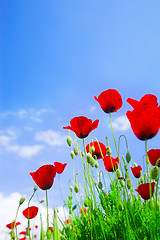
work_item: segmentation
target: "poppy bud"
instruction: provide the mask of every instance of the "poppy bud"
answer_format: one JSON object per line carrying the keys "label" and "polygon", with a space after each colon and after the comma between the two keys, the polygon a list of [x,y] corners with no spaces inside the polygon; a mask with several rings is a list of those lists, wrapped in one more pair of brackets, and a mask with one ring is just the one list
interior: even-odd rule
{"label": "poppy bud", "polygon": [[40,203],[43,203],[45,200],[46,199],[41,199]]}
{"label": "poppy bud", "polygon": [[77,194],[79,192],[79,188],[77,184],[75,184],[74,189]]}
{"label": "poppy bud", "polygon": [[121,173],[119,169],[117,169],[116,172],[117,177],[120,177],[121,175]]}
{"label": "poppy bud", "polygon": [[125,173],[125,178],[128,179],[129,179],[129,175],[127,171]]}
{"label": "poppy bud", "polygon": [[137,167],[138,166],[135,162],[134,165],[134,167]]}
{"label": "poppy bud", "polygon": [[74,159],[74,155],[75,155],[73,151],[71,151],[70,156],[71,154],[72,159]]}
{"label": "poppy bud", "polygon": [[131,160],[131,156],[129,152],[127,152],[126,157],[126,161],[129,163]]}
{"label": "poppy bud", "polygon": [[73,187],[71,185],[70,187],[70,192],[72,192],[73,191]]}
{"label": "poppy bud", "polygon": [[74,154],[77,155],[78,155],[78,148],[76,147],[74,147]]}
{"label": "poppy bud", "polygon": [[95,165],[95,160],[92,158],[90,163],[93,168]]}
{"label": "poppy bud", "polygon": [[85,199],[84,202],[84,206],[87,207],[89,206],[89,202],[88,199]]}
{"label": "poppy bud", "polygon": [[98,168],[98,163],[99,162],[95,161],[95,168]]}
{"label": "poppy bud", "polygon": [[130,189],[132,185],[132,183],[131,179],[128,179],[127,182],[127,188]]}
{"label": "poppy bud", "polygon": [[111,155],[111,149],[108,145],[107,147],[107,152],[106,150],[107,154],[107,155]]}
{"label": "poppy bud", "polygon": [[72,140],[70,136],[68,136],[67,139],[67,143],[70,147],[72,144]]}
{"label": "poppy bud", "polygon": [[20,198],[19,203],[19,205],[23,204],[23,203],[25,200],[25,195],[24,195]]}
{"label": "poppy bud", "polygon": [[150,173],[151,179],[156,180],[158,179],[159,174],[159,170],[157,166],[155,166],[151,169]]}
{"label": "poppy bud", "polygon": [[38,188],[35,184],[34,188],[34,192],[36,192]]}
{"label": "poppy bud", "polygon": [[142,183],[144,183],[144,179],[143,176],[141,176],[140,181]]}
{"label": "poppy bud", "polygon": [[118,205],[118,207],[120,211],[123,210],[123,204],[120,202]]}
{"label": "poppy bud", "polygon": [[125,186],[125,182],[124,179],[120,179],[120,183],[123,188]]}
{"label": "poppy bud", "polygon": [[101,190],[103,187],[102,182],[99,182],[98,184],[98,188]]}
{"label": "poppy bud", "polygon": [[51,237],[51,233],[52,235],[51,230],[48,229],[47,232],[47,239],[50,239]]}
{"label": "poppy bud", "polygon": [[95,151],[95,147],[93,146],[89,148],[89,152],[92,153]]}
{"label": "poppy bud", "polygon": [[69,195],[69,199],[71,202],[72,198],[72,194]]}
{"label": "poppy bud", "polygon": [[12,228],[11,235],[11,240],[15,240],[15,233],[13,229]]}
{"label": "poppy bud", "polygon": [[88,152],[86,156],[87,158],[87,162],[90,163],[91,163],[92,157],[93,156],[89,153]]}
{"label": "poppy bud", "polygon": [[128,167],[129,168],[127,164],[124,165],[125,171],[128,171]]}

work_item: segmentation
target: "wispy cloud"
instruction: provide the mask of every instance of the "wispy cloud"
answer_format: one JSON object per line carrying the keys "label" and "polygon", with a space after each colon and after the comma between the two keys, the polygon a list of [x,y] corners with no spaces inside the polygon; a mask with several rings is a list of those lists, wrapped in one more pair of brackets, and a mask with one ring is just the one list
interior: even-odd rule
{"label": "wispy cloud", "polygon": [[130,129],[130,125],[129,121],[125,115],[123,116],[122,116],[115,118],[112,122],[112,124],[115,130],[118,131],[125,131],[129,129]]}
{"label": "wispy cloud", "polygon": [[89,110],[91,112],[95,112],[97,108],[96,106],[91,106]]}
{"label": "wispy cloud", "polygon": [[49,113],[53,113],[55,111],[52,109],[42,109],[38,110],[34,109],[30,108],[32,109],[21,109],[17,111],[8,111],[0,114],[0,118],[1,117],[5,118],[9,116],[13,116],[19,118],[20,120],[29,119],[32,121],[37,122],[42,122],[42,118],[41,118],[43,114]]}
{"label": "wispy cloud", "polygon": [[66,140],[66,136],[62,136],[59,132],[56,132],[52,130],[47,130],[49,131],[41,131],[36,133],[35,138],[38,141],[44,142],[51,146],[60,146],[64,145]]}

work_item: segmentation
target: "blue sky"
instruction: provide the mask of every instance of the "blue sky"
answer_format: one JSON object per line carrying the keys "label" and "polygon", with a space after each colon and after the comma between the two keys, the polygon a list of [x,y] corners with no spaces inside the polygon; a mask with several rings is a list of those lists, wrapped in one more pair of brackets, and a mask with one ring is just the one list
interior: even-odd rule
{"label": "blue sky", "polygon": [[[105,142],[105,137],[108,136],[115,156],[113,141],[111,137],[111,130],[108,126],[108,115],[103,112],[94,98],[103,91],[112,88],[117,89],[121,94],[124,105],[118,112],[113,114],[113,121],[123,121],[117,126],[126,127],[125,131],[115,128],[116,137],[125,133],[128,138],[130,150],[134,160],[140,164],[144,153],[144,142],[138,140],[129,128],[123,117],[128,109],[132,109],[125,100],[129,97],[139,100],[144,94],[149,93],[155,94],[160,102],[159,96],[160,82],[159,84],[160,74],[159,68],[160,62],[160,33],[159,29],[160,21],[160,1],[137,1],[114,1],[73,1],[29,0],[19,1],[6,0],[1,2],[1,19],[0,23],[1,41],[1,64],[0,71],[1,91],[0,106],[1,110],[0,117],[1,128],[0,133],[0,186],[2,194],[7,197],[14,192],[30,197],[34,184],[28,172],[37,170],[42,164],[52,163],[56,161],[67,162],[66,171],[60,176],[62,188],[67,189],[66,183],[72,176],[72,162],[69,154],[71,149],[64,143],[68,132],[61,128],[68,125],[71,118],[82,115],[94,120],[98,118],[100,121],[99,128],[92,132],[90,136],[97,136],[101,142]],[[51,205],[58,205],[60,197],[57,178],[51,191]],[[158,148],[159,132],[156,137],[148,142],[148,147]],[[76,158],[76,166],[78,171],[80,166],[80,159]],[[43,196],[41,189],[38,195]],[[100,166],[103,170],[103,165],[101,161]],[[54,142],[56,138],[58,143]],[[68,193],[65,190],[64,195]]]}

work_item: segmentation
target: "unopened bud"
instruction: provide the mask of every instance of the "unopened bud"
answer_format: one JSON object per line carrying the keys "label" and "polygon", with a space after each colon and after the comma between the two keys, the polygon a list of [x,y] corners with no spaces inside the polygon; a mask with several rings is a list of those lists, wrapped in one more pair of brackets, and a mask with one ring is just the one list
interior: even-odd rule
{"label": "unopened bud", "polygon": [[156,180],[158,179],[159,174],[159,170],[157,166],[155,166],[151,169],[150,173],[151,179]]}
{"label": "unopened bud", "polygon": [[75,155],[78,155],[78,148],[76,147],[74,147],[74,151],[73,149]]}
{"label": "unopened bud", "polygon": [[69,195],[69,199],[71,202],[72,198],[72,194]]}
{"label": "unopened bud", "polygon": [[98,168],[98,161],[95,161],[95,168]]}
{"label": "unopened bud", "polygon": [[126,161],[129,163],[131,160],[131,156],[129,152],[127,152],[126,157]]}
{"label": "unopened bud", "polygon": [[119,169],[117,169],[116,172],[117,177],[120,177],[121,175],[121,173]]}
{"label": "unopened bud", "polygon": [[127,188],[130,189],[132,185],[132,183],[131,179],[128,179],[127,182]]}
{"label": "unopened bud", "polygon": [[137,167],[138,166],[135,162],[134,165],[134,167]]}
{"label": "unopened bud", "polygon": [[111,149],[108,145],[107,148],[107,155],[111,155]]}
{"label": "unopened bud", "polygon": [[92,154],[95,150],[95,147],[93,146],[89,148],[89,152]]}
{"label": "unopened bud", "polygon": [[110,225],[111,225],[111,219],[107,217],[106,220],[107,224]]}
{"label": "unopened bud", "polygon": [[95,162],[94,158],[92,158],[90,163],[93,168],[95,166]]}
{"label": "unopened bud", "polygon": [[70,147],[72,144],[72,140],[70,136],[68,136],[67,139],[67,143]]}
{"label": "unopened bud", "polygon": [[102,182],[100,182],[98,183],[98,187],[100,190],[104,187],[103,186]]}
{"label": "unopened bud", "polygon": [[45,200],[46,199],[41,199],[40,203],[43,203]]}
{"label": "unopened bud", "polygon": [[144,179],[142,175],[140,178],[140,182],[143,183],[144,183]]}
{"label": "unopened bud", "polygon": [[73,187],[71,185],[70,187],[70,192],[72,192],[73,191]]}
{"label": "unopened bud", "polygon": [[23,203],[25,200],[25,195],[24,195],[20,198],[19,203],[19,205],[23,204]]}
{"label": "unopened bud", "polygon": [[90,163],[91,163],[92,157],[93,156],[89,153],[88,152],[86,156],[87,158],[87,162]]}
{"label": "unopened bud", "polygon": [[128,171],[128,167],[129,168],[127,164],[124,165],[125,171]]}
{"label": "unopened bud", "polygon": [[77,184],[75,184],[74,189],[77,194],[79,192],[79,188]]}
{"label": "unopened bud", "polygon": [[86,199],[84,201],[84,206],[87,207],[89,206],[89,201],[90,200]]}
{"label": "unopened bud", "polygon": [[120,179],[120,183],[123,188],[125,185],[125,180],[124,179]]}
{"label": "unopened bud", "polygon": [[47,239],[50,239],[52,234],[50,229],[48,229],[47,232]]}
{"label": "unopened bud", "polygon": [[70,154],[72,158],[73,160],[75,155],[73,151],[72,150]]}
{"label": "unopened bud", "polygon": [[81,152],[81,156],[83,157],[84,156],[84,152]]}
{"label": "unopened bud", "polygon": [[125,174],[125,178],[128,179],[129,179],[129,174],[126,170]]}

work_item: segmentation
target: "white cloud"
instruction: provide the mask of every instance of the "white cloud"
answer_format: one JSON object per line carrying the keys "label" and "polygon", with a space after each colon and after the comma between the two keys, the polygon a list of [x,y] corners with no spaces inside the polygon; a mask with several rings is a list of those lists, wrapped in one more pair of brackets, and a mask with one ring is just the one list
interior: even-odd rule
{"label": "white cloud", "polygon": [[127,117],[126,116],[125,114],[124,116],[122,116],[115,118],[112,122],[113,128],[118,131],[125,131],[129,129],[130,129],[130,123]]}
{"label": "white cloud", "polygon": [[6,149],[6,151],[10,152],[14,152],[18,154],[20,156],[25,158],[29,158],[27,159],[31,158],[36,155],[40,153],[39,152],[45,147],[41,145],[26,146],[12,145],[8,145]]}
{"label": "white cloud", "polygon": [[[9,234],[10,230],[5,225],[11,222],[15,219],[15,217],[20,198],[22,197],[19,193],[15,192],[8,196],[4,196],[3,193],[0,193],[0,201],[1,205],[0,212],[0,239],[3,240],[9,239]],[[46,228],[46,207],[44,206],[45,202],[44,204],[40,204],[34,201],[31,201],[30,206],[37,206],[39,209],[38,213],[36,217],[29,222],[31,222],[31,226],[32,232],[34,229],[34,234],[38,234],[39,236],[40,228],[40,211],[42,215],[42,216],[44,231]],[[23,231],[24,231],[27,226],[27,219],[22,215],[23,210],[27,208],[28,200],[26,200],[20,207],[17,219],[17,221],[22,222],[20,223],[22,224],[17,226],[18,232]],[[65,219],[65,215],[68,219],[68,211],[62,207],[58,207],[59,212],[58,215],[63,222]],[[53,215],[53,209],[49,208],[49,211],[50,223],[52,223]],[[34,228],[35,224],[39,226],[38,230]]]}
{"label": "white cloud", "polygon": [[65,144],[66,140],[66,136],[60,136],[62,135],[58,132],[52,131],[53,130],[49,130],[47,131],[41,131],[36,133],[35,138],[37,141],[41,141],[46,143],[51,146],[61,146]]}

